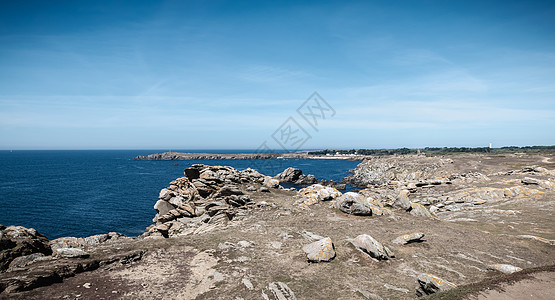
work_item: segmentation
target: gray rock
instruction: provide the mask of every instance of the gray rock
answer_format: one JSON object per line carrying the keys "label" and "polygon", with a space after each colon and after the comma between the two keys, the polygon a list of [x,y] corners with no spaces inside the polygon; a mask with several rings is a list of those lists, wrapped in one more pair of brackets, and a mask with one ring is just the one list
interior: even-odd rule
{"label": "gray rock", "polygon": [[82,250],[78,248],[58,248],[60,249],[56,249],[55,255],[60,257],[69,258],[85,258],[89,257],[89,254]]}
{"label": "gray rock", "polygon": [[328,262],[334,259],[336,255],[334,245],[331,238],[327,237],[320,240],[314,242],[310,244],[306,245],[302,248],[306,255],[309,262]]}
{"label": "gray rock", "polygon": [[259,191],[262,192],[264,192],[269,193],[270,191],[267,187],[263,186],[261,187],[260,187]]}
{"label": "gray rock", "polygon": [[252,283],[247,277],[243,277],[242,282],[248,290],[253,290],[254,288],[253,284]]}
{"label": "gray rock", "polygon": [[154,206],[154,208],[158,213],[160,215],[164,215],[168,213],[170,212],[168,211],[175,209],[173,208],[176,208],[166,201],[162,200],[158,200]]}
{"label": "gray rock", "polygon": [[159,194],[159,199],[167,201],[171,199],[174,195],[175,196],[174,192],[168,189],[162,189]]}
{"label": "gray rock", "polygon": [[387,260],[390,258],[394,257],[393,252],[382,244],[369,235],[363,234],[358,236],[353,240],[350,241],[355,247],[364,252],[368,254],[372,257],[379,260]]}
{"label": "gray rock", "polygon": [[308,175],[302,174],[302,170],[290,167],[285,170],[281,173],[275,176],[274,178],[279,180],[280,182],[284,182],[298,184],[306,184],[306,185],[318,183],[318,181],[314,175],[310,174]]}
{"label": "gray rock", "polygon": [[538,185],[540,184],[540,180],[534,178],[526,177],[522,179],[521,182],[526,185]]}
{"label": "gray rock", "polygon": [[32,254],[18,257],[11,261],[8,268],[5,272],[9,272],[24,268],[33,263],[37,261],[42,260],[46,257],[44,254],[40,253],[34,253]]}
{"label": "gray rock", "polygon": [[396,238],[392,241],[393,243],[398,244],[404,245],[415,242],[422,242],[422,238],[424,237],[424,233],[422,233],[416,232],[418,233],[407,234],[400,236]]}
{"label": "gray rock", "polygon": [[434,275],[424,273],[419,275],[417,279],[419,286],[416,291],[417,296],[422,296],[431,294],[442,291],[448,290],[457,286],[450,282],[444,280]]}
{"label": "gray rock", "polygon": [[0,272],[7,269],[12,261],[18,257],[30,255],[34,253],[41,253],[45,255],[49,255],[52,254],[52,250],[50,246],[47,238],[32,228],[27,228],[20,226],[11,226],[5,227],[0,225]]}
{"label": "gray rock", "polygon": [[409,210],[411,207],[411,203],[408,197],[408,194],[411,193],[407,190],[401,190],[399,194],[393,203],[393,207],[404,210]]}
{"label": "gray rock", "polygon": [[376,300],[383,300],[383,298],[378,295],[374,294],[365,290],[356,289],[358,290],[354,290],[359,293],[364,297],[367,299]]}
{"label": "gray rock", "polygon": [[510,274],[516,272],[518,272],[522,270],[522,268],[514,266],[507,264],[493,264],[488,266],[488,269],[493,270],[495,270],[506,274]]}
{"label": "gray rock", "polygon": [[285,283],[281,282],[271,282],[268,287],[274,296],[276,300],[295,300],[297,299],[294,293]]}
{"label": "gray rock", "polygon": [[431,218],[435,218],[434,217],[429,210],[424,207],[423,205],[416,203],[411,203],[411,207],[410,214],[417,216],[427,217]]}
{"label": "gray rock", "polygon": [[348,214],[366,216],[372,216],[372,209],[369,204],[363,196],[357,193],[351,192],[347,192],[339,197],[336,201],[335,205],[339,210]]}

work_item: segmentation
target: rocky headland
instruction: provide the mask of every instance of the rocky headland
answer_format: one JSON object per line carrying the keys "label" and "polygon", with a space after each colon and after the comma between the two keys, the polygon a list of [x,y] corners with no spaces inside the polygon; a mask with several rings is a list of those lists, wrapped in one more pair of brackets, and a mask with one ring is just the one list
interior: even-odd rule
{"label": "rocky headland", "polygon": [[[555,259],[555,164],[550,157],[527,155],[464,155],[447,158],[410,155],[366,159],[344,181],[359,186],[359,192],[342,192],[297,169],[288,169],[273,178],[251,169],[240,170],[224,166],[194,165],[160,191],[159,198],[153,202],[155,213],[152,224],[139,237],[126,237],[116,232],[84,238],[67,237],[50,241],[35,230],[17,226],[0,226],[0,298],[19,299],[162,299],[409,299],[435,294],[457,299],[489,289],[492,283],[515,278],[537,278],[532,294],[552,290]],[[281,187],[284,182],[303,184],[301,189]]]}

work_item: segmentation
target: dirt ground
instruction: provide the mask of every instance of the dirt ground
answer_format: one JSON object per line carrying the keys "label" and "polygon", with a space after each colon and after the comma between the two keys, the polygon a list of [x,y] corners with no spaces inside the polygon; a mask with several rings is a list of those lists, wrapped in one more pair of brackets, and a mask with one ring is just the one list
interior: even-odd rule
{"label": "dirt ground", "polygon": [[[352,216],[330,207],[331,202],[320,202],[303,211],[292,203],[299,197],[295,191],[274,190],[270,193],[255,193],[252,197],[257,201],[266,201],[276,205],[245,210],[225,227],[206,233],[166,239],[153,239],[124,241],[133,247],[147,250],[142,260],[126,264],[110,264],[93,271],[79,274],[62,282],[20,293],[0,296],[7,299],[263,299],[264,295],[274,299],[267,286],[272,282],[285,282],[299,299],[366,299],[370,293],[386,299],[415,299],[416,277],[421,273],[430,273],[461,286],[500,275],[497,271],[488,270],[489,264],[510,264],[524,269],[555,264],[555,246],[542,240],[519,237],[523,235],[538,236],[548,241],[555,239],[555,192],[546,190],[536,197],[502,200],[451,213],[463,213],[476,221],[447,221],[439,219],[414,216],[408,213],[394,210],[391,216]],[[470,170],[489,174],[513,170],[534,164],[555,170],[555,158],[543,156],[469,156],[453,158],[460,173]],[[520,299],[524,298],[547,299],[554,291],[554,272],[544,272],[503,287],[503,291],[487,290],[478,295],[478,299]],[[392,249],[396,257],[385,261],[377,261],[353,247],[347,240],[361,234],[368,234]],[[328,263],[309,263],[301,248],[313,240],[314,235],[331,238],[335,246],[336,258]],[[424,241],[403,246],[390,243],[396,236],[420,231],[425,234]],[[490,184],[507,179],[500,175]]]}

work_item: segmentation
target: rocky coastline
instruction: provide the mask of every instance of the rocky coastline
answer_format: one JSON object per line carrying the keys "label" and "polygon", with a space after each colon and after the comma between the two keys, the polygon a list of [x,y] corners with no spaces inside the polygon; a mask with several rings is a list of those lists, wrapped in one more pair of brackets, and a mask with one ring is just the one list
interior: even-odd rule
{"label": "rocky coastline", "polygon": [[[289,168],[272,178],[252,169],[238,170],[228,166],[193,165],[161,191],[153,206],[156,213],[152,222],[139,237],[127,237],[115,232],[83,238],[69,237],[49,240],[35,230],[18,226],[0,226],[0,298],[20,299],[75,298],[194,299],[198,298],[263,299],[404,299],[454,291],[468,290],[467,285],[534,269],[552,275],[555,262],[555,238],[553,212],[555,205],[555,167],[547,157],[474,155],[445,158],[408,155],[366,159],[344,181],[361,187],[361,191],[342,193],[335,182],[331,185],[297,169]],[[303,189],[283,188],[282,183],[302,184]]]}
{"label": "rocky coastline", "polygon": [[279,158],[286,159],[335,159],[358,160],[363,160],[369,156],[355,155],[335,155],[329,156],[311,155],[306,151],[297,151],[299,152],[277,153],[241,153],[229,154],[207,153],[193,153],[171,152],[155,153],[147,155],[140,155],[133,158],[135,160],[244,160],[267,159],[275,159]]}

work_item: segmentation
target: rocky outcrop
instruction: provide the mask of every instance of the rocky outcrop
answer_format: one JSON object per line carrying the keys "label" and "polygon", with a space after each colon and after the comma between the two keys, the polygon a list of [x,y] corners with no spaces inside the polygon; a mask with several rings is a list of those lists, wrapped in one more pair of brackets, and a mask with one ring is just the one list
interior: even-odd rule
{"label": "rocky outcrop", "polygon": [[366,160],[360,164],[352,171],[352,175],[347,176],[344,180],[347,183],[359,186],[378,185],[386,185],[393,181],[407,182],[409,181],[428,180],[448,177],[452,172],[452,160],[433,157],[409,155],[400,157],[378,157]]}
{"label": "rocky outcrop", "polygon": [[285,169],[285,170],[274,177],[275,178],[282,182],[297,184],[304,185],[308,185],[318,183],[318,181],[315,176],[311,174],[307,175],[303,174],[301,169],[294,168],[290,168]]}
{"label": "rocky outcrop", "polygon": [[40,253],[44,255],[51,255],[52,251],[47,238],[32,228],[27,228],[20,226],[9,226],[5,227],[0,224],[0,271],[3,271],[9,268],[11,262],[18,257],[32,255],[30,254]]}
{"label": "rocky outcrop", "polygon": [[274,159],[281,156],[280,154],[274,153],[250,153],[228,154],[195,153],[166,152],[162,153],[156,153],[143,156],[144,155],[140,155],[134,158],[136,160],[240,160],[263,159]]}
{"label": "rocky outcrop", "polygon": [[185,176],[172,181],[168,187],[161,190],[158,200],[154,206],[157,213],[153,220],[154,224],[148,227],[142,236],[151,238],[160,237],[168,237],[206,232],[225,225],[234,218],[238,211],[256,205],[251,199],[249,194],[256,190],[255,185],[260,187],[260,192],[264,188],[269,192],[269,188],[281,188],[278,180],[265,176],[250,168],[240,171],[234,168],[225,166],[210,166],[198,164],[185,170]]}
{"label": "rocky outcrop", "polygon": [[333,187],[327,187],[319,184],[315,184],[302,189],[298,193],[300,198],[294,203],[302,208],[307,208],[311,205],[318,203],[322,201],[330,201],[336,199],[343,194]]}

